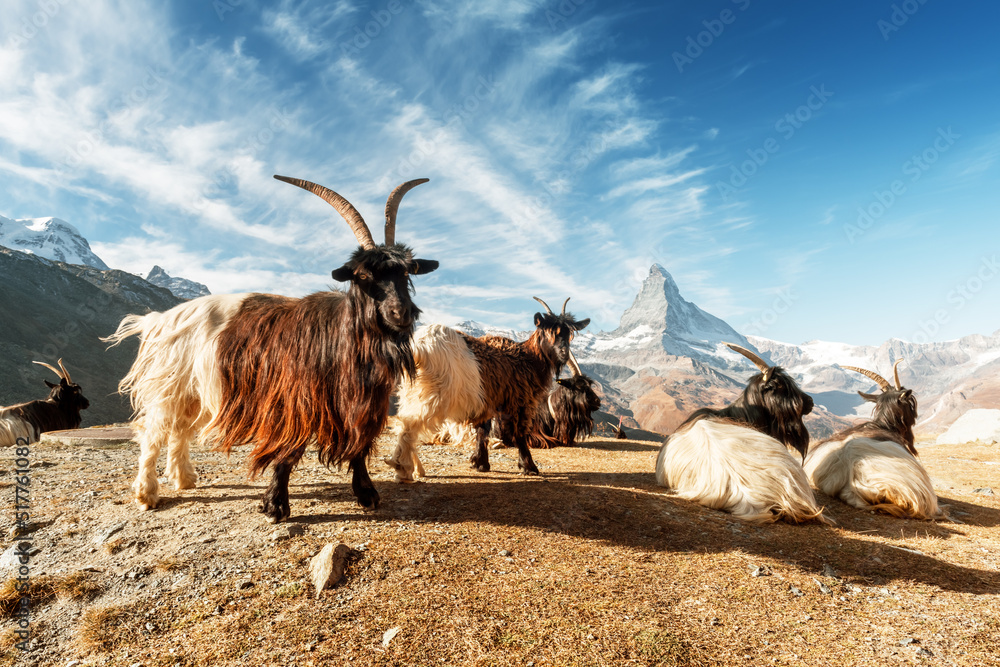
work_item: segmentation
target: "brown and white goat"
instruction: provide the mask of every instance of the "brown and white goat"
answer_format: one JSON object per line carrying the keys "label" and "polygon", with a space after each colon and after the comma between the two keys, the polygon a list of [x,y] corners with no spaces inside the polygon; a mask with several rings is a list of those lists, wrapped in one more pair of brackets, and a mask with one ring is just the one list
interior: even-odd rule
{"label": "brown and white goat", "polygon": [[36,361],[32,362],[45,367],[56,373],[60,379],[59,384],[43,381],[50,389],[49,396],[43,400],[36,400],[7,407],[0,409],[0,447],[6,447],[37,442],[41,434],[45,432],[78,428],[82,420],[80,411],[89,407],[89,401],[83,395],[80,387],[73,382],[68,371],[59,358],[59,369],[43,362]]}
{"label": "brown and white goat", "polygon": [[786,444],[804,452],[809,436],[801,418],[811,410],[813,402],[781,368],[770,366],[749,350],[727,343],[729,347],[754,362],[762,372],[750,378],[746,388],[733,404],[721,409],[704,408],[696,411],[671,435],[667,437],[658,455],[655,470],[657,483],[674,490],[681,497],[712,508],[726,511],[743,520],[768,523],[782,519],[796,523],[817,520],[826,522],[800,463],[793,458]]}
{"label": "brown and white goat", "polygon": [[880,510],[900,518],[933,519],[942,518],[944,513],[939,506],[929,475],[917,459],[912,428],[917,416],[917,403],[912,391],[901,386],[898,373],[899,359],[893,367],[895,388],[878,373],[846,365],[842,368],[858,372],[875,381],[882,390],[880,394],[859,393],[864,399],[875,403],[872,419],[836,434],[813,446],[805,457],[804,468],[814,486],[828,495],[835,497],[854,507]]}
{"label": "brown and white goat", "polygon": [[264,294],[214,295],[191,300],[166,312],[126,317],[109,341],[116,344],[133,335],[141,336],[138,357],[119,388],[132,394],[141,448],[138,475],[132,487],[141,510],[155,508],[159,501],[156,462],[160,449],[168,446],[167,473],[178,489],[194,488],[197,476],[189,456],[189,442],[202,431],[225,453],[239,445],[253,445],[249,460],[251,478],[273,465],[273,476],[259,509],[274,523],[289,517],[288,478],[309,445],[318,445],[320,461],[327,465],[348,462],[352,475],[352,490],[362,508],[375,508],[380,500],[366,467],[375,439],[386,424],[391,396],[399,379],[414,372],[411,344],[414,324],[420,312],[410,298],[411,276],[435,271],[439,262],[414,258],[409,247],[395,242],[396,211],[405,192],[428,179],[411,180],[394,189],[386,204],[385,244],[377,245],[359,212],[336,192],[304,180],[274,177],[312,192],[331,204],[349,224],[360,244],[347,263],[332,272],[334,280],[351,282],[347,291],[318,292],[300,299]]}
{"label": "brown and white goat", "polygon": [[435,434],[446,420],[472,423],[476,430],[476,448],[469,461],[480,473],[489,471],[487,440],[493,418],[503,415],[509,422],[509,442],[519,449],[518,467],[526,474],[539,474],[529,449],[529,441],[538,441],[534,426],[538,405],[545,397],[557,370],[569,359],[569,345],[576,332],[587,326],[589,319],[578,321],[565,311],[567,299],[560,315],[556,315],[542,300],[535,297],[548,312],[534,315],[535,331],[522,344],[498,335],[475,338],[441,325],[431,325],[417,335],[412,343],[417,372],[400,385],[398,416],[402,427],[394,454],[384,460],[396,470],[397,481],[412,481],[415,467],[419,476],[425,476],[415,447],[423,434]]}

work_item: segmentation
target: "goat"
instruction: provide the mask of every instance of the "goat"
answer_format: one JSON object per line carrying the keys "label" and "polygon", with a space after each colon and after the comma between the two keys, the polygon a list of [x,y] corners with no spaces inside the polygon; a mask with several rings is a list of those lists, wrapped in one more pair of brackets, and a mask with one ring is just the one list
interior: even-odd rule
{"label": "goat", "polygon": [[766,522],[782,519],[797,523],[813,520],[827,522],[818,506],[801,465],[791,455],[786,444],[798,449],[808,442],[808,432],[802,422],[802,416],[811,410],[813,402],[782,369],[770,366],[749,350],[727,343],[730,348],[752,360],[762,372],[752,377],[740,397],[724,409],[698,409],[671,435],[666,438],[658,454],[655,470],[657,484],[674,489],[680,497],[714,508],[730,512],[738,518],[749,521]]}
{"label": "goat", "polygon": [[315,442],[324,465],[348,463],[354,496],[363,508],[375,509],[380,499],[367,471],[367,460],[387,420],[391,396],[399,378],[415,372],[411,346],[414,323],[420,312],[410,298],[411,275],[426,274],[438,268],[438,261],[414,258],[410,247],[395,242],[396,212],[404,194],[427,179],[408,181],[391,192],[385,207],[385,243],[377,246],[359,211],[336,192],[302,179],[274,177],[316,194],[333,206],[351,227],[360,245],[345,264],[331,273],[335,280],[351,282],[347,291],[318,292],[299,299],[266,294],[211,295],[186,302],[166,312],[126,317],[108,341],[116,344],[134,334],[142,337],[136,361],[119,386],[122,392],[130,392],[139,428],[139,472],[132,487],[140,510],[154,509],[159,501],[155,462],[162,447],[168,444],[167,473],[178,489],[194,488],[197,477],[188,452],[189,441],[200,432],[214,439],[217,449],[229,453],[234,446],[253,444],[249,465],[251,480],[273,464],[273,477],[259,508],[272,523],[289,518],[288,477],[308,446]]}
{"label": "goat", "polygon": [[583,373],[571,351],[567,362],[574,375],[570,378],[556,379],[557,386],[550,390],[545,400],[539,403],[536,416],[536,427],[540,438],[538,442],[542,447],[572,446],[580,433],[592,435],[594,424],[592,413],[601,408],[601,400],[593,388],[594,381]]}
{"label": "goat", "polygon": [[538,404],[545,396],[557,371],[569,359],[569,344],[576,332],[586,327],[590,319],[579,321],[565,311],[568,298],[558,316],[540,299],[534,297],[548,312],[534,315],[535,330],[523,344],[498,336],[475,338],[441,325],[431,325],[414,337],[413,348],[417,373],[404,380],[400,387],[398,416],[401,424],[399,439],[393,454],[384,461],[396,470],[396,481],[412,481],[415,467],[419,476],[425,476],[416,449],[418,438],[425,433],[436,433],[445,420],[472,423],[477,431],[476,448],[469,462],[480,472],[489,472],[487,440],[493,418],[503,414],[510,422],[510,443],[519,449],[518,467],[526,474],[539,474],[529,449],[529,442],[539,442],[534,423]]}
{"label": "goat", "polygon": [[614,434],[616,439],[623,440],[628,438],[626,431],[622,424],[623,424],[623,416],[620,416],[619,423],[616,425],[606,421],[606,425],[610,427],[610,428]]}
{"label": "goat", "polygon": [[917,459],[912,427],[917,417],[917,403],[912,391],[901,386],[898,373],[899,359],[893,366],[895,388],[878,373],[846,365],[842,368],[863,374],[876,382],[882,390],[880,394],[858,393],[867,401],[875,403],[871,420],[842,431],[812,447],[806,456],[803,466],[813,485],[821,491],[854,507],[880,510],[900,518],[931,519],[942,518],[944,513],[939,506],[929,475]]}
{"label": "goat", "polygon": [[68,371],[59,358],[59,369],[43,362],[36,361],[32,362],[54,371],[61,380],[58,384],[43,380],[51,392],[46,399],[27,402],[0,409],[0,447],[14,446],[19,443],[23,445],[37,442],[41,434],[45,432],[78,428],[82,420],[80,411],[89,407],[89,401],[83,394],[78,384],[74,384]]}

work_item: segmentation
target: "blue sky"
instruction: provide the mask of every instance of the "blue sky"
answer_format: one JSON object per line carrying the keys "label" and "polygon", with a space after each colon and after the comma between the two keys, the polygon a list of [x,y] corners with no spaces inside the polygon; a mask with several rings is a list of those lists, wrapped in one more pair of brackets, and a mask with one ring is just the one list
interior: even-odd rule
{"label": "blue sky", "polygon": [[322,2],[6,0],[0,57],[0,215],[16,218],[56,215],[76,225],[110,266],[144,274],[155,264],[221,292],[266,291],[297,295],[331,286],[329,274],[357,246],[345,223],[320,199],[270,178],[276,173],[314,180],[345,195],[377,230],[388,191],[405,179],[432,179],[405,197],[397,237],[442,267],[415,280],[426,321],[474,320],[519,328],[529,327],[535,294],[557,304],[564,298],[597,329],[612,330],[654,261],[671,271],[685,297],[742,331],[793,343],[816,339],[875,344],[891,337],[927,342],[1000,329],[1000,187],[1000,52],[994,36],[1000,5],[942,1],[799,3],[755,0],[615,4],[576,0]]}

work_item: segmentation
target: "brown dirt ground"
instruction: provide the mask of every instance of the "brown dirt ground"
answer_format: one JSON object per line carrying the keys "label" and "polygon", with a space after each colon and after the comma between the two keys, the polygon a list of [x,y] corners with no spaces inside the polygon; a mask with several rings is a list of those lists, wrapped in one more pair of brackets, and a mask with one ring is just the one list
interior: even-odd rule
{"label": "brown dirt ground", "polygon": [[[346,472],[327,471],[310,454],[292,476],[292,530],[303,533],[289,537],[255,511],[265,482],[247,482],[243,456],[194,451],[201,487],[185,492],[164,489],[165,503],[154,512],[138,513],[128,494],[138,455],[133,446],[81,447],[38,444],[32,450],[33,541],[42,550],[31,559],[34,598],[31,623],[33,649],[26,654],[17,649],[7,606],[0,622],[0,664],[81,665],[659,665],[996,665],[1000,620],[1000,497],[972,492],[983,486],[1000,491],[1000,452],[995,445],[923,446],[921,457],[956,522],[904,521],[855,509],[821,496],[837,526],[751,525],[673,497],[653,483],[656,442],[593,439],[578,447],[535,451],[542,477],[520,477],[514,450],[492,450],[493,471],[483,475],[468,469],[467,452],[456,446],[424,446],[420,452],[431,477],[420,483],[400,486],[379,459],[370,466],[383,500],[377,512],[364,512],[354,503]],[[326,543],[339,541],[355,547],[344,580],[315,599],[307,563]],[[13,526],[12,457],[4,457],[1,493],[5,494],[4,534]],[[122,528],[102,542],[99,534],[119,524]],[[769,568],[770,576],[751,576],[757,567]]]}

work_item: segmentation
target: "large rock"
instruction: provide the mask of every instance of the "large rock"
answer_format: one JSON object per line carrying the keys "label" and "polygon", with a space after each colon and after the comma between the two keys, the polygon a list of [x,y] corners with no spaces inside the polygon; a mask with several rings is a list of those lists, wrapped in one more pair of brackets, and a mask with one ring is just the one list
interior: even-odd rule
{"label": "large rock", "polygon": [[957,420],[946,432],[939,436],[937,440],[937,444],[959,444],[969,442],[981,442],[985,444],[995,444],[1000,442],[1000,409],[973,409],[968,411]]}

